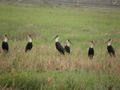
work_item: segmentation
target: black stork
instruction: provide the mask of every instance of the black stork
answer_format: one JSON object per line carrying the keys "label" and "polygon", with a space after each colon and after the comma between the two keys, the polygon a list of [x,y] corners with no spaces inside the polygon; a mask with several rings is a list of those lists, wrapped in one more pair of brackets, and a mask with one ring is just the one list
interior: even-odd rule
{"label": "black stork", "polygon": [[94,55],[94,41],[91,41],[90,44],[90,46],[88,50],[88,55],[89,59],[93,59]]}
{"label": "black stork", "polygon": [[2,43],[2,47],[3,51],[7,53],[9,51],[9,47],[7,34],[5,34],[4,37],[4,39]]}
{"label": "black stork", "polygon": [[28,35],[28,42],[25,48],[25,52],[30,51],[32,49],[33,45],[31,35]]}
{"label": "black stork", "polygon": [[65,55],[64,49],[60,42],[59,43],[59,38],[58,34],[55,38],[55,46],[56,48],[59,52],[60,53],[64,55]]}
{"label": "black stork", "polygon": [[111,57],[114,56],[115,56],[115,51],[112,45],[112,39],[109,39],[107,45],[107,50],[109,54]]}
{"label": "black stork", "polygon": [[66,40],[66,45],[64,47],[65,51],[70,54],[71,52],[70,47],[71,41],[70,40]]}

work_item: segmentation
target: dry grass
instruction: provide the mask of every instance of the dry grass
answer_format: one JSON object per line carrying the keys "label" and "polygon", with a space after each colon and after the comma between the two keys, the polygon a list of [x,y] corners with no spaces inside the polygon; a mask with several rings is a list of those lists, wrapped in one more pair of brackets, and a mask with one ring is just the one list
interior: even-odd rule
{"label": "dry grass", "polygon": [[87,57],[87,53],[86,55],[84,55],[78,51],[76,50],[78,52],[73,52],[73,53],[69,55],[67,54],[64,56],[60,55],[55,49],[53,46],[49,47],[45,46],[47,45],[35,46],[31,52],[25,53],[24,52],[24,46],[19,45],[15,44],[17,45],[13,45],[13,46],[8,54],[3,53],[0,53],[0,68],[1,72],[8,72],[25,71],[34,71],[38,72],[45,71],[52,71],[56,70],[63,71],[70,71],[84,69],[88,71],[93,71],[100,72],[113,73],[119,75],[120,75],[120,70],[119,72],[120,65],[119,58],[119,54],[115,57],[110,57],[106,54],[107,55],[103,55],[104,53],[100,56],[96,55],[93,60],[89,60]]}
{"label": "dry grass", "polygon": [[1,87],[0,85],[0,90],[18,90],[13,88],[11,87],[9,88],[5,87]]}

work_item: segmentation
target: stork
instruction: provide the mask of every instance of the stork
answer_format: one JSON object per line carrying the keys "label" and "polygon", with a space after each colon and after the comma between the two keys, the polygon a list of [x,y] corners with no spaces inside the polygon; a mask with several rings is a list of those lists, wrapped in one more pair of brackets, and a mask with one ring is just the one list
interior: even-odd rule
{"label": "stork", "polygon": [[88,55],[89,59],[93,59],[94,55],[94,41],[91,41],[90,44],[90,46],[88,50]]}
{"label": "stork", "polygon": [[4,39],[2,43],[2,47],[3,51],[7,53],[9,51],[8,38],[6,33],[4,36]]}
{"label": "stork", "polygon": [[25,52],[30,51],[32,49],[33,45],[31,35],[28,35],[28,42],[25,48]]}
{"label": "stork", "polygon": [[55,38],[55,46],[56,48],[59,52],[60,53],[64,55],[65,54],[64,49],[60,42],[59,43],[59,38],[58,34]]}
{"label": "stork", "polygon": [[70,40],[66,40],[66,45],[64,47],[65,51],[70,54],[71,53],[70,46],[71,43]]}
{"label": "stork", "polygon": [[107,45],[107,50],[110,56],[115,56],[115,51],[112,45],[112,39],[109,39]]}

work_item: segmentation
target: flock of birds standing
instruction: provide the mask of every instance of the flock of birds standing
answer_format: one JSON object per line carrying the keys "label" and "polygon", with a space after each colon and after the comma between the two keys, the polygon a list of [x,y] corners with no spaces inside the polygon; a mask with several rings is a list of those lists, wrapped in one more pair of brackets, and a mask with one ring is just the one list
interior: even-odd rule
{"label": "flock of birds standing", "polygon": [[[71,43],[70,40],[66,40],[66,45],[63,47],[59,41],[59,37],[58,34],[55,38],[55,44],[56,48],[60,53],[64,55],[65,53],[66,52],[70,54],[71,53],[70,46]],[[109,54],[112,58],[113,55],[115,58],[115,51],[112,45],[112,39],[109,39],[107,42],[107,50]],[[91,41],[90,44],[90,46],[88,50],[88,55],[89,59],[93,59],[94,55],[94,45],[95,45],[94,41]]]}
{"label": "flock of birds standing", "polygon": [[[65,52],[70,54],[71,52],[71,47],[70,49],[71,41],[70,40],[66,40],[66,45],[63,47],[59,41],[59,37],[58,34],[55,38],[55,46],[59,53],[63,55],[65,55]],[[115,51],[112,45],[112,39],[109,39],[107,42],[107,50],[110,56],[115,56]],[[9,52],[9,48],[8,39],[7,35],[5,33],[4,38],[2,44],[2,50],[7,53]],[[94,55],[94,45],[95,45],[94,41],[91,41],[90,44],[90,46],[88,50],[88,55],[89,59],[93,59]],[[25,52],[27,52],[31,50],[33,46],[31,35],[28,35],[28,41],[25,48]]]}

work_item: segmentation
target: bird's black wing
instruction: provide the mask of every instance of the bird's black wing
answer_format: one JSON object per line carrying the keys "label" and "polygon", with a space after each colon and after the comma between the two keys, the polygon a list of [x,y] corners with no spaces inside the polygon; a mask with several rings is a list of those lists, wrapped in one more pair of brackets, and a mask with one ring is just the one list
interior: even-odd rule
{"label": "bird's black wing", "polygon": [[66,45],[65,46],[64,48],[67,53],[70,53],[70,47]]}
{"label": "bird's black wing", "polygon": [[28,42],[26,46],[25,51],[26,52],[29,50],[31,50],[33,45],[31,44],[33,43]]}
{"label": "bird's black wing", "polygon": [[6,51],[9,51],[9,47],[8,43],[3,41],[2,44],[2,49]]}
{"label": "bird's black wing", "polygon": [[60,53],[64,54],[64,49],[62,45],[58,42],[56,42],[55,46],[56,44],[56,48]]}

